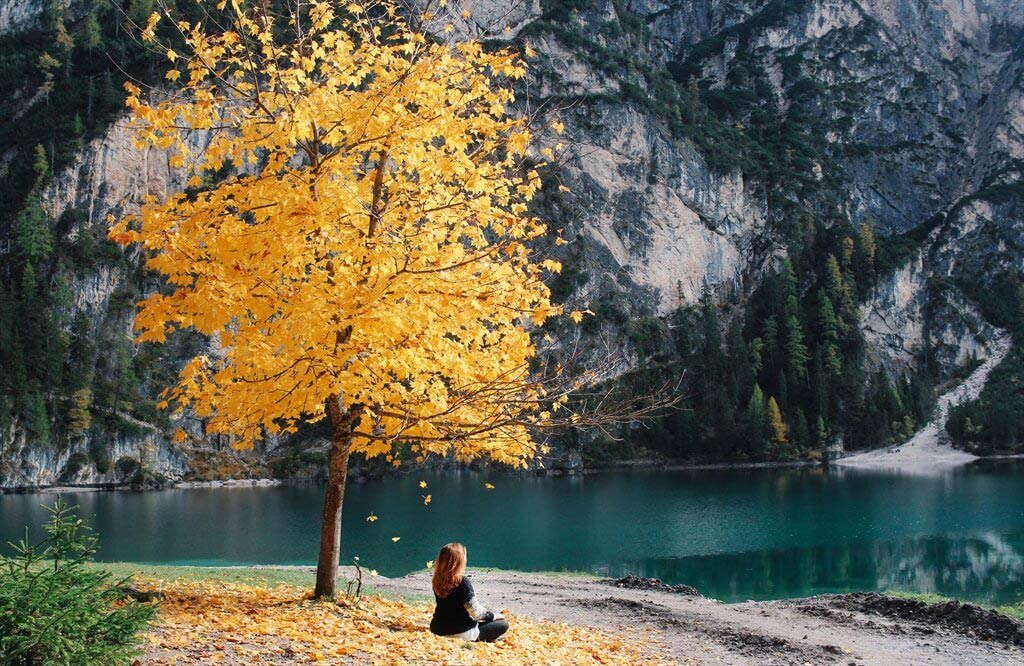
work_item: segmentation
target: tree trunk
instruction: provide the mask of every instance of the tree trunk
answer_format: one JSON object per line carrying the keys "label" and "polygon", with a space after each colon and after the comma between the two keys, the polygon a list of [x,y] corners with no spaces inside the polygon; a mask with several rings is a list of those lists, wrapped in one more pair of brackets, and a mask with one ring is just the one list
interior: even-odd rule
{"label": "tree trunk", "polygon": [[360,409],[358,407],[345,409],[337,396],[332,396],[328,401],[328,410],[332,425],[332,444],[330,452],[328,480],[323,510],[320,546],[314,594],[314,598],[335,598],[337,591],[337,579],[341,540],[341,520],[348,463],[353,431],[358,422]]}

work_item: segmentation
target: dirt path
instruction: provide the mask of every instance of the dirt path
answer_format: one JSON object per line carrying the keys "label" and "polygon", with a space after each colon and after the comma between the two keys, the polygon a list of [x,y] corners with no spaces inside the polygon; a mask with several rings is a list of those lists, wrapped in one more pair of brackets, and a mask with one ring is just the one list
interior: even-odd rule
{"label": "dirt path", "polygon": [[[540,619],[638,631],[665,645],[672,656],[683,664],[931,664],[988,665],[1024,663],[1024,624],[966,606],[955,606],[959,613],[937,606],[873,595],[842,595],[793,600],[731,604],[676,593],[619,588],[590,577],[568,574],[534,574],[484,571],[471,573],[477,591],[487,606]],[[396,579],[374,579],[375,587],[406,595],[430,595],[429,573],[423,572]]]}
{"label": "dirt path", "polygon": [[898,446],[864,452],[835,460],[834,465],[876,469],[895,469],[911,472],[935,472],[962,465],[977,459],[974,455],[953,448],[949,443],[944,431],[949,409],[964,402],[976,399],[984,387],[991,371],[1003,360],[1010,348],[1010,336],[1004,332],[993,344],[993,351],[989,358],[963,381],[946,393],[939,397],[932,420],[906,443]]}

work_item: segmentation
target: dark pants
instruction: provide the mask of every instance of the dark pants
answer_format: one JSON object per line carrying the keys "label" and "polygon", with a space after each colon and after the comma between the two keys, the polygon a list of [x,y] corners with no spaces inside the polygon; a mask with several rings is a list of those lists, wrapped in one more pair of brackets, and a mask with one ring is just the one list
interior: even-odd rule
{"label": "dark pants", "polygon": [[479,631],[478,642],[493,642],[509,630],[509,622],[505,618],[488,622],[483,622],[478,625]]}

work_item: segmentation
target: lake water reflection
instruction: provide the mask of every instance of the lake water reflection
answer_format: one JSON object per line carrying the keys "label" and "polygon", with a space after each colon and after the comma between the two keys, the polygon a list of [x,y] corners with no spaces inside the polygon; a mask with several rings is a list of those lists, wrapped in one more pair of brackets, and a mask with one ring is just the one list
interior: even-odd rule
{"label": "lake water reflection", "polygon": [[[975,464],[954,472],[930,476],[809,469],[780,469],[612,472],[577,478],[533,478],[475,473],[423,474],[353,485],[347,494],[343,544],[345,560],[355,555],[385,575],[399,575],[422,567],[446,541],[461,540],[470,548],[471,565],[528,570],[581,570],[614,575],[635,573],[693,585],[707,595],[728,601],[779,598],[840,591],[895,589],[937,593],[995,604],[1024,600],[1024,465],[1013,462]],[[101,537],[101,559],[184,564],[313,563],[323,489],[312,485],[269,488],[198,489],[140,493],[82,493],[68,496],[90,515]],[[37,528],[45,517],[40,502],[53,502],[53,495],[0,495],[0,541],[17,539],[24,524]],[[425,507],[421,496],[429,491],[433,502]],[[364,520],[371,512],[380,518],[373,523]]]}

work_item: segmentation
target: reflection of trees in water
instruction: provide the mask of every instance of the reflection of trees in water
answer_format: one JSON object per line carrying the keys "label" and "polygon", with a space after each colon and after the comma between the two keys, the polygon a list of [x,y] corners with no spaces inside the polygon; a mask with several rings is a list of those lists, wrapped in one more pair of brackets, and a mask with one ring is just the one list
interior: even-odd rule
{"label": "reflection of trees in water", "polygon": [[1017,600],[1024,589],[1024,559],[1019,544],[1015,546],[1010,539],[994,532],[954,540],[937,537],[928,537],[912,540],[874,544],[878,575],[877,584],[878,589],[902,589],[964,597],[987,601]]}
{"label": "reflection of trees in water", "polygon": [[620,563],[599,568],[615,577],[628,573],[659,578],[667,582],[693,585],[707,595],[729,601],[806,596],[829,592],[885,590],[902,590],[933,593],[990,603],[1016,602],[1024,598],[1024,534],[990,533],[955,538],[930,536],[891,541],[840,544],[790,549],[679,558],[654,559]]}

